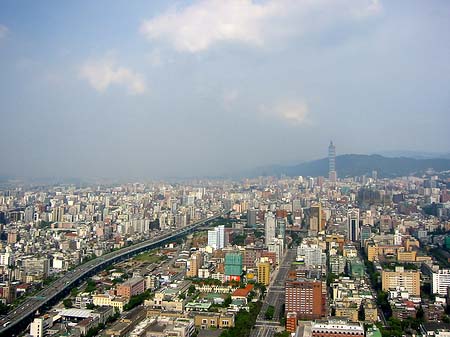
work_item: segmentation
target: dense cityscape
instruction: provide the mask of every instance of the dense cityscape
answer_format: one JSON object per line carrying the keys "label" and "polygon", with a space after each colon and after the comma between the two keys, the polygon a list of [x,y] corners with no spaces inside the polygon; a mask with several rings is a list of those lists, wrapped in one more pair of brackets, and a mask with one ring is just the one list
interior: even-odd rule
{"label": "dense cityscape", "polygon": [[92,1],[0,0],[0,337],[450,337],[450,0],[98,0]]}
{"label": "dense cityscape", "polygon": [[4,186],[0,193],[1,251],[1,333],[6,336],[115,336],[119,337],[166,336],[188,337],[197,336],[240,336],[263,337],[292,335],[296,337],[349,336],[444,336],[450,332],[450,220],[450,196],[447,191],[450,181],[434,171],[420,177],[411,176],[394,179],[379,178],[375,170],[370,176],[338,178],[335,146],[331,142],[328,151],[329,177],[260,177],[241,181],[203,180],[180,183],[139,183],[105,186]]}

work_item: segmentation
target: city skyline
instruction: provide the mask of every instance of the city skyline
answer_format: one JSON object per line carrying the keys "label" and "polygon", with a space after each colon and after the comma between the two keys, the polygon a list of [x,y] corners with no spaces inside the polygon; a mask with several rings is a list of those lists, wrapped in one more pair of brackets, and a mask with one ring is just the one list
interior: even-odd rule
{"label": "city skyline", "polygon": [[29,3],[26,8],[13,0],[0,3],[0,91],[2,130],[0,134],[0,151],[3,155],[0,176],[34,177],[129,179],[204,176],[219,176],[270,164],[294,164],[327,156],[326,148],[330,139],[338,146],[339,153],[374,153],[399,150],[449,153],[450,139],[445,136],[450,122],[448,89],[450,82],[447,41],[450,24],[445,15],[450,9],[449,2],[351,0],[302,2],[289,0],[273,1],[196,1],[177,3],[136,1],[132,4],[107,2],[60,4],[52,2]]}

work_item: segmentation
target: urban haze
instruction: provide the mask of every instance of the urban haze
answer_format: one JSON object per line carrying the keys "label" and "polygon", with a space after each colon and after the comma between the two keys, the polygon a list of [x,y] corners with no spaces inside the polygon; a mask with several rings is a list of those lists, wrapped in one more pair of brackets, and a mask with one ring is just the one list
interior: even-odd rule
{"label": "urban haze", "polygon": [[0,337],[450,337],[450,89],[450,1],[325,0],[55,1],[5,1],[0,6]]}
{"label": "urban haze", "polygon": [[0,8],[0,115],[1,119],[0,148],[2,155],[0,176],[27,178],[98,178],[139,179],[177,177],[224,176],[271,164],[293,164],[326,157],[326,148],[331,138],[339,147],[338,154],[352,153],[369,154],[385,151],[406,151],[449,152],[449,57],[450,5],[447,1],[322,0],[318,1],[187,1],[183,2],[151,1],[105,1],[92,2],[2,1]]}

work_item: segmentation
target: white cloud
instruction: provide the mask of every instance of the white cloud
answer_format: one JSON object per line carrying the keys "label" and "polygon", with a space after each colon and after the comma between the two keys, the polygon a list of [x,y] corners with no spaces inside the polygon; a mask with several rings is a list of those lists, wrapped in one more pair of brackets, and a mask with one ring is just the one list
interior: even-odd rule
{"label": "white cloud", "polygon": [[184,8],[173,7],[164,13],[144,22],[141,26],[141,33],[151,40],[162,40],[166,41],[179,51],[189,52],[193,53],[203,51],[217,43],[225,41],[237,42],[257,46],[262,46],[270,39],[274,39],[284,35],[304,33],[316,25],[324,24],[328,21],[342,18],[355,19],[379,13],[381,6],[378,0],[270,0],[263,2],[258,2],[251,0],[199,0]]}
{"label": "white cloud", "polygon": [[98,60],[91,60],[82,65],[80,69],[80,76],[88,81],[91,86],[96,90],[103,93],[106,90],[112,85],[121,85],[127,88],[130,94],[141,94],[145,92],[146,88],[145,82],[142,76],[130,69],[116,64],[112,57],[108,57]]}
{"label": "white cloud", "polygon": [[296,125],[304,124],[308,122],[309,109],[306,103],[302,101],[287,101],[279,104],[275,107],[275,113],[281,118],[287,121]]}
{"label": "white cloud", "polygon": [[0,25],[0,40],[6,38],[7,34],[8,36],[9,29],[5,26],[1,24]]}
{"label": "white cloud", "polygon": [[270,107],[265,105],[261,105],[259,111],[264,115],[281,120],[287,123],[294,125],[299,125],[310,124],[311,122],[309,118],[309,109],[307,104],[302,100],[285,100],[277,103]]}
{"label": "white cloud", "polygon": [[222,98],[224,107],[228,109],[232,107],[232,106],[236,101],[239,97],[239,93],[238,90],[234,89],[229,89],[224,91],[223,96]]}

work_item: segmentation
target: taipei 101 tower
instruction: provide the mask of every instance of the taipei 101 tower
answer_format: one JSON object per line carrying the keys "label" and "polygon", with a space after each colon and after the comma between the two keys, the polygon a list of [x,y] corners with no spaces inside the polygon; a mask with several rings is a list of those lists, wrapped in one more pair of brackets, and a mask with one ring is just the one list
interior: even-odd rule
{"label": "taipei 101 tower", "polygon": [[337,174],[335,165],[336,153],[336,149],[332,141],[330,141],[330,144],[328,148],[328,152],[329,170],[329,181],[335,183],[337,179]]}

